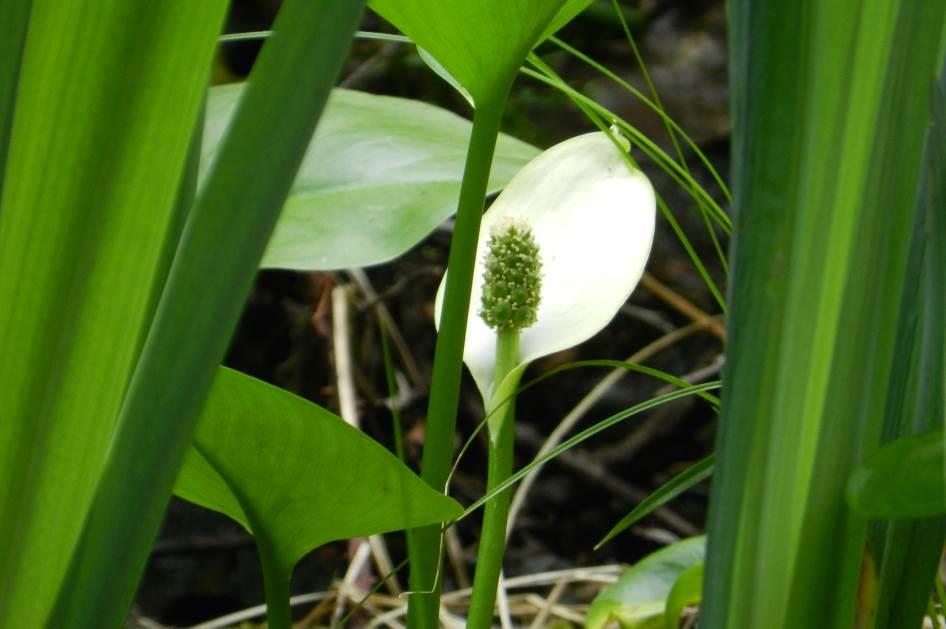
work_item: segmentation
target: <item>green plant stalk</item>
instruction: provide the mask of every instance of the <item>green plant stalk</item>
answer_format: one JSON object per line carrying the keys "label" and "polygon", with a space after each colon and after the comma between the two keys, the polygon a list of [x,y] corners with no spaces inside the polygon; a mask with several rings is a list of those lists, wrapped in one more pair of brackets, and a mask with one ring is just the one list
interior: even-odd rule
{"label": "green plant stalk", "polygon": [[[488,415],[489,437],[487,493],[491,492],[512,475],[514,448],[515,397],[507,395],[509,388],[515,388],[515,384],[506,381],[517,365],[520,331],[514,329],[497,331],[495,381],[497,389],[493,393]],[[498,584],[502,566],[509,509],[512,495],[510,491],[504,491],[496,496],[485,505],[467,625],[468,629],[489,629],[492,625]]]}
{"label": "green plant stalk", "polygon": [[257,549],[260,555],[264,581],[264,593],[266,608],[266,625],[268,629],[291,629],[292,623],[290,600],[290,580],[275,557],[275,553],[263,539],[257,539]]}
{"label": "green plant stalk", "polygon": [[[61,590],[50,626],[83,628],[120,626],[134,592],[205,398],[240,313],[262,253],[346,53],[364,5],[363,1],[291,0],[284,5],[276,22],[283,36],[274,38],[263,50],[218,161],[191,214],[152,327],[125,398],[110,452],[64,586]],[[257,157],[265,146],[267,151],[266,174],[261,174]],[[301,85],[297,68],[309,68]],[[190,341],[181,344],[181,332],[187,330]],[[211,276],[223,281],[205,282]]]}
{"label": "green plant stalk", "polygon": [[[436,344],[421,471],[422,478],[434,489],[444,492],[453,457],[457,407],[463,365],[462,361],[477,245],[489,174],[510,81],[495,97],[478,102],[474,116],[448,264],[450,271],[446,284],[440,326]],[[410,574],[410,588],[412,592],[408,608],[408,626],[418,629],[437,629],[439,613],[441,526],[434,525],[413,530],[409,536]]]}

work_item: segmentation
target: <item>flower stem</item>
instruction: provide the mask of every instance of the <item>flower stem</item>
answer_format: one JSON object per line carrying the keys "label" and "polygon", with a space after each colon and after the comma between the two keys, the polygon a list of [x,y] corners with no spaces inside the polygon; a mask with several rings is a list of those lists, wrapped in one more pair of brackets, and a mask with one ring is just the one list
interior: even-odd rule
{"label": "flower stem", "polygon": [[257,540],[257,546],[263,571],[264,583],[264,593],[266,605],[266,617],[268,629],[291,629],[292,623],[290,604],[290,578],[275,559],[275,555],[267,541]]}
{"label": "flower stem", "polygon": [[[514,383],[503,382],[518,365],[519,329],[498,330],[494,386],[489,411],[489,440],[487,494],[511,476],[513,464],[515,410]],[[512,492],[506,491],[492,498],[485,506],[482,530],[477,557],[477,563],[467,625],[468,629],[488,629],[492,626],[497,590],[504,552],[507,522]]]}
{"label": "flower stem", "polygon": [[[462,359],[470,300],[476,251],[490,168],[500,126],[508,86],[494,98],[477,102],[459,201],[454,233],[448,263],[450,271],[447,279],[440,327],[436,345],[421,471],[422,478],[436,491],[443,491],[453,458],[456,416],[462,367]],[[410,588],[413,592],[408,604],[408,625],[413,629],[434,629],[438,627],[440,588],[439,582],[441,533],[440,524],[412,530],[408,536],[411,573]]]}

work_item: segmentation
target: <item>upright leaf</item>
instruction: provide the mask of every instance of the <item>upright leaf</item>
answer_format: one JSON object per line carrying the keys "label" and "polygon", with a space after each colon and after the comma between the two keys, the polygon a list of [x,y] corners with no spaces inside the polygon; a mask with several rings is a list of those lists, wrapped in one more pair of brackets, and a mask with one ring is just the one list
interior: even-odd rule
{"label": "upright leaf", "polygon": [[25,42],[32,0],[10,0],[0,5],[0,194],[2,194],[3,182],[14,106],[22,53]]}
{"label": "upright leaf", "polygon": [[[931,122],[926,141],[923,177],[907,273],[911,279],[904,288],[897,341],[897,350],[885,418],[884,440],[943,427],[946,415],[946,336],[942,323],[946,318],[946,252],[941,235],[946,232],[946,68],[942,68],[933,96]],[[878,576],[875,626],[879,629],[918,626],[926,609],[930,582],[935,578],[946,528],[946,517],[874,523],[870,530],[870,549],[877,556]],[[946,474],[942,458],[930,468],[911,458],[901,469],[913,470],[921,477],[925,474],[939,481],[939,498],[943,498],[942,483]],[[944,444],[940,441],[940,457]]]}
{"label": "upright leaf", "polygon": [[845,506],[844,485],[855,465],[879,443],[894,348],[899,296],[904,283],[932,74],[936,66],[946,5],[903,1],[754,3],[742,0],[731,4],[734,184],[737,218],[734,232],[730,336],[712,502],[702,624],[711,629],[849,627],[853,621],[866,523]]}
{"label": "upright leaf", "polygon": [[[215,41],[227,2],[108,0],[92,3],[75,0],[38,0],[33,3],[20,65],[14,43],[4,40],[2,89],[15,100],[0,212],[0,318],[0,417],[0,477],[0,564],[0,627],[44,627],[95,490],[122,400],[150,321],[153,291],[164,280],[161,264],[184,163],[204,92]],[[29,2],[3,2],[3,30],[21,27],[9,12],[28,8]],[[1,114],[12,111],[0,103]]]}
{"label": "upright leaf", "polygon": [[199,411],[238,318],[264,248],[344,57],[364,4],[358,0],[290,0],[282,5],[274,30],[254,68],[247,91],[220,156],[191,213],[155,317],[123,403],[120,418],[77,552],[72,558],[67,586],[62,589],[51,624],[73,628],[118,626],[130,603],[178,470],[190,441]]}

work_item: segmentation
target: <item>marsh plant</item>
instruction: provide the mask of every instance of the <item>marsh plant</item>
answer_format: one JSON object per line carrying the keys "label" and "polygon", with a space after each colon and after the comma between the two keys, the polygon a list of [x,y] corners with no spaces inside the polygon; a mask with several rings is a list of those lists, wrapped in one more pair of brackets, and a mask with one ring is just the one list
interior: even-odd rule
{"label": "marsh plant", "polygon": [[[554,457],[616,424],[678,399],[697,396],[719,412],[715,452],[632,506],[602,544],[712,474],[708,535],[679,541],[638,562],[596,598],[583,621],[590,627],[674,628],[696,611],[707,629],[901,629],[941,622],[944,477],[946,202],[946,3],[897,0],[772,3],[732,0],[728,6],[733,192],[648,88],[646,95],[556,36],[591,0],[372,0],[366,4],[401,34],[357,33],[365,0],[284,0],[272,32],[238,35],[266,40],[245,86],[206,87],[228,4],[225,0],[4,0],[0,5],[0,611],[0,629],[122,627],[171,493],[238,521],[255,539],[264,577],[268,627],[290,628],[289,582],[296,563],[314,548],[333,540],[408,530],[407,627],[429,629],[440,623],[444,531],[484,508],[477,567],[467,621],[474,629],[493,626],[513,487]],[[257,269],[335,270],[395,260],[455,213],[447,272],[436,298],[437,334],[420,473],[327,409],[220,365]],[[695,384],[630,360],[565,365],[541,376],[531,387],[570,369],[608,366],[662,380],[671,389],[567,437],[558,434],[528,466],[512,468],[516,399],[529,363],[589,339],[607,325],[639,284],[657,228],[672,232],[714,297],[721,317],[694,315],[698,327],[726,326],[723,380]],[[354,36],[400,41],[460,92],[470,105],[472,122],[424,103],[333,88]],[[521,77],[549,87],[587,115],[589,132],[542,151],[499,132],[506,103]],[[464,363],[482,398],[489,454],[487,492],[465,508],[448,494]],[[589,66],[657,114],[674,146],[672,155],[619,116],[561,79],[542,57],[553,49]],[[640,169],[645,160],[687,194],[727,275],[725,291],[717,286],[674,213]],[[610,3],[636,51],[618,1]],[[501,191],[487,211],[486,194]]]}

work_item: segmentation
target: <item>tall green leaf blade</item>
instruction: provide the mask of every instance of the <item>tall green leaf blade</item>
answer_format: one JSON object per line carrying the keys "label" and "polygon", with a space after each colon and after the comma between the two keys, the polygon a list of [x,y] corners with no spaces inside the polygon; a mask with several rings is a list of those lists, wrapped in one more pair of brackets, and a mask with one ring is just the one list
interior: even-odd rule
{"label": "tall green leaf blade", "polygon": [[288,0],[281,9],[274,32],[256,63],[247,91],[220,156],[191,213],[164,292],[122,408],[120,419],[77,553],[72,558],[67,586],[62,589],[52,622],[56,626],[81,628],[119,625],[128,607],[194,428],[202,404],[235,325],[268,238],[345,55],[364,4],[356,0]]}
{"label": "tall green leaf blade", "polygon": [[453,0],[449,3],[438,0],[371,0],[370,6],[436,59],[471,94],[476,105],[480,106],[484,100],[495,101],[504,97],[526,55],[534,46],[564,4],[566,0]]}
{"label": "tall green leaf blade", "polygon": [[174,490],[179,496],[228,515],[245,526],[272,555],[262,559],[276,564],[271,572],[280,575],[286,588],[294,564],[307,552],[329,541],[414,527],[455,518],[463,511],[455,501],[430,488],[387,450],[333,414],[305,400],[232,370],[219,370]]}
{"label": "tall green leaf blade", "polygon": [[32,0],[9,0],[0,6],[0,195],[2,195],[3,182],[14,107],[21,59],[27,31]]}
{"label": "tall green leaf blade", "polygon": [[878,444],[893,351],[899,296],[903,284],[931,76],[944,22],[943,4],[888,1],[865,4],[812,2],[732,5],[735,185],[738,229],[734,232],[731,337],[710,529],[704,616],[706,627],[848,627],[852,623],[865,523],[847,509],[843,499],[843,485],[856,463]]}
{"label": "tall green leaf blade", "polygon": [[[211,55],[227,3],[220,1],[203,3],[106,0],[96,3],[42,0],[33,3],[26,43],[19,68],[0,216],[0,302],[10,306],[0,309],[0,414],[5,428],[0,432],[0,475],[9,480],[0,485],[0,627],[43,627],[76,543],[101,470],[122,399],[149,324],[153,291],[163,280],[160,266],[182,169],[205,88]],[[23,3],[4,3],[5,10]]]}
{"label": "tall green leaf blade", "polygon": [[[332,93],[262,261],[262,267],[302,269],[333,269],[379,264],[403,254],[455,212],[471,124],[459,116],[420,101],[335,89]],[[211,89],[203,153],[204,169],[213,159],[242,92],[241,86],[231,85]],[[506,135],[499,136],[487,190],[492,193],[502,188],[522,166],[540,153],[537,149]]]}
{"label": "tall green leaf blade", "polygon": [[[940,235],[946,232],[946,68],[942,68],[939,81],[933,93],[931,123],[926,142],[924,168],[908,273],[913,280],[904,288],[896,363],[891,381],[884,434],[885,440],[926,430],[941,429],[946,421],[946,348],[946,337],[942,323],[946,318],[946,251]],[[919,626],[927,605],[929,584],[935,577],[946,529],[946,517],[919,520],[903,520],[874,524],[869,531],[873,549],[878,557],[878,589],[875,626],[879,629]],[[906,466],[919,474],[932,473],[942,482],[946,471],[941,460],[935,470],[922,468],[912,459]]]}

